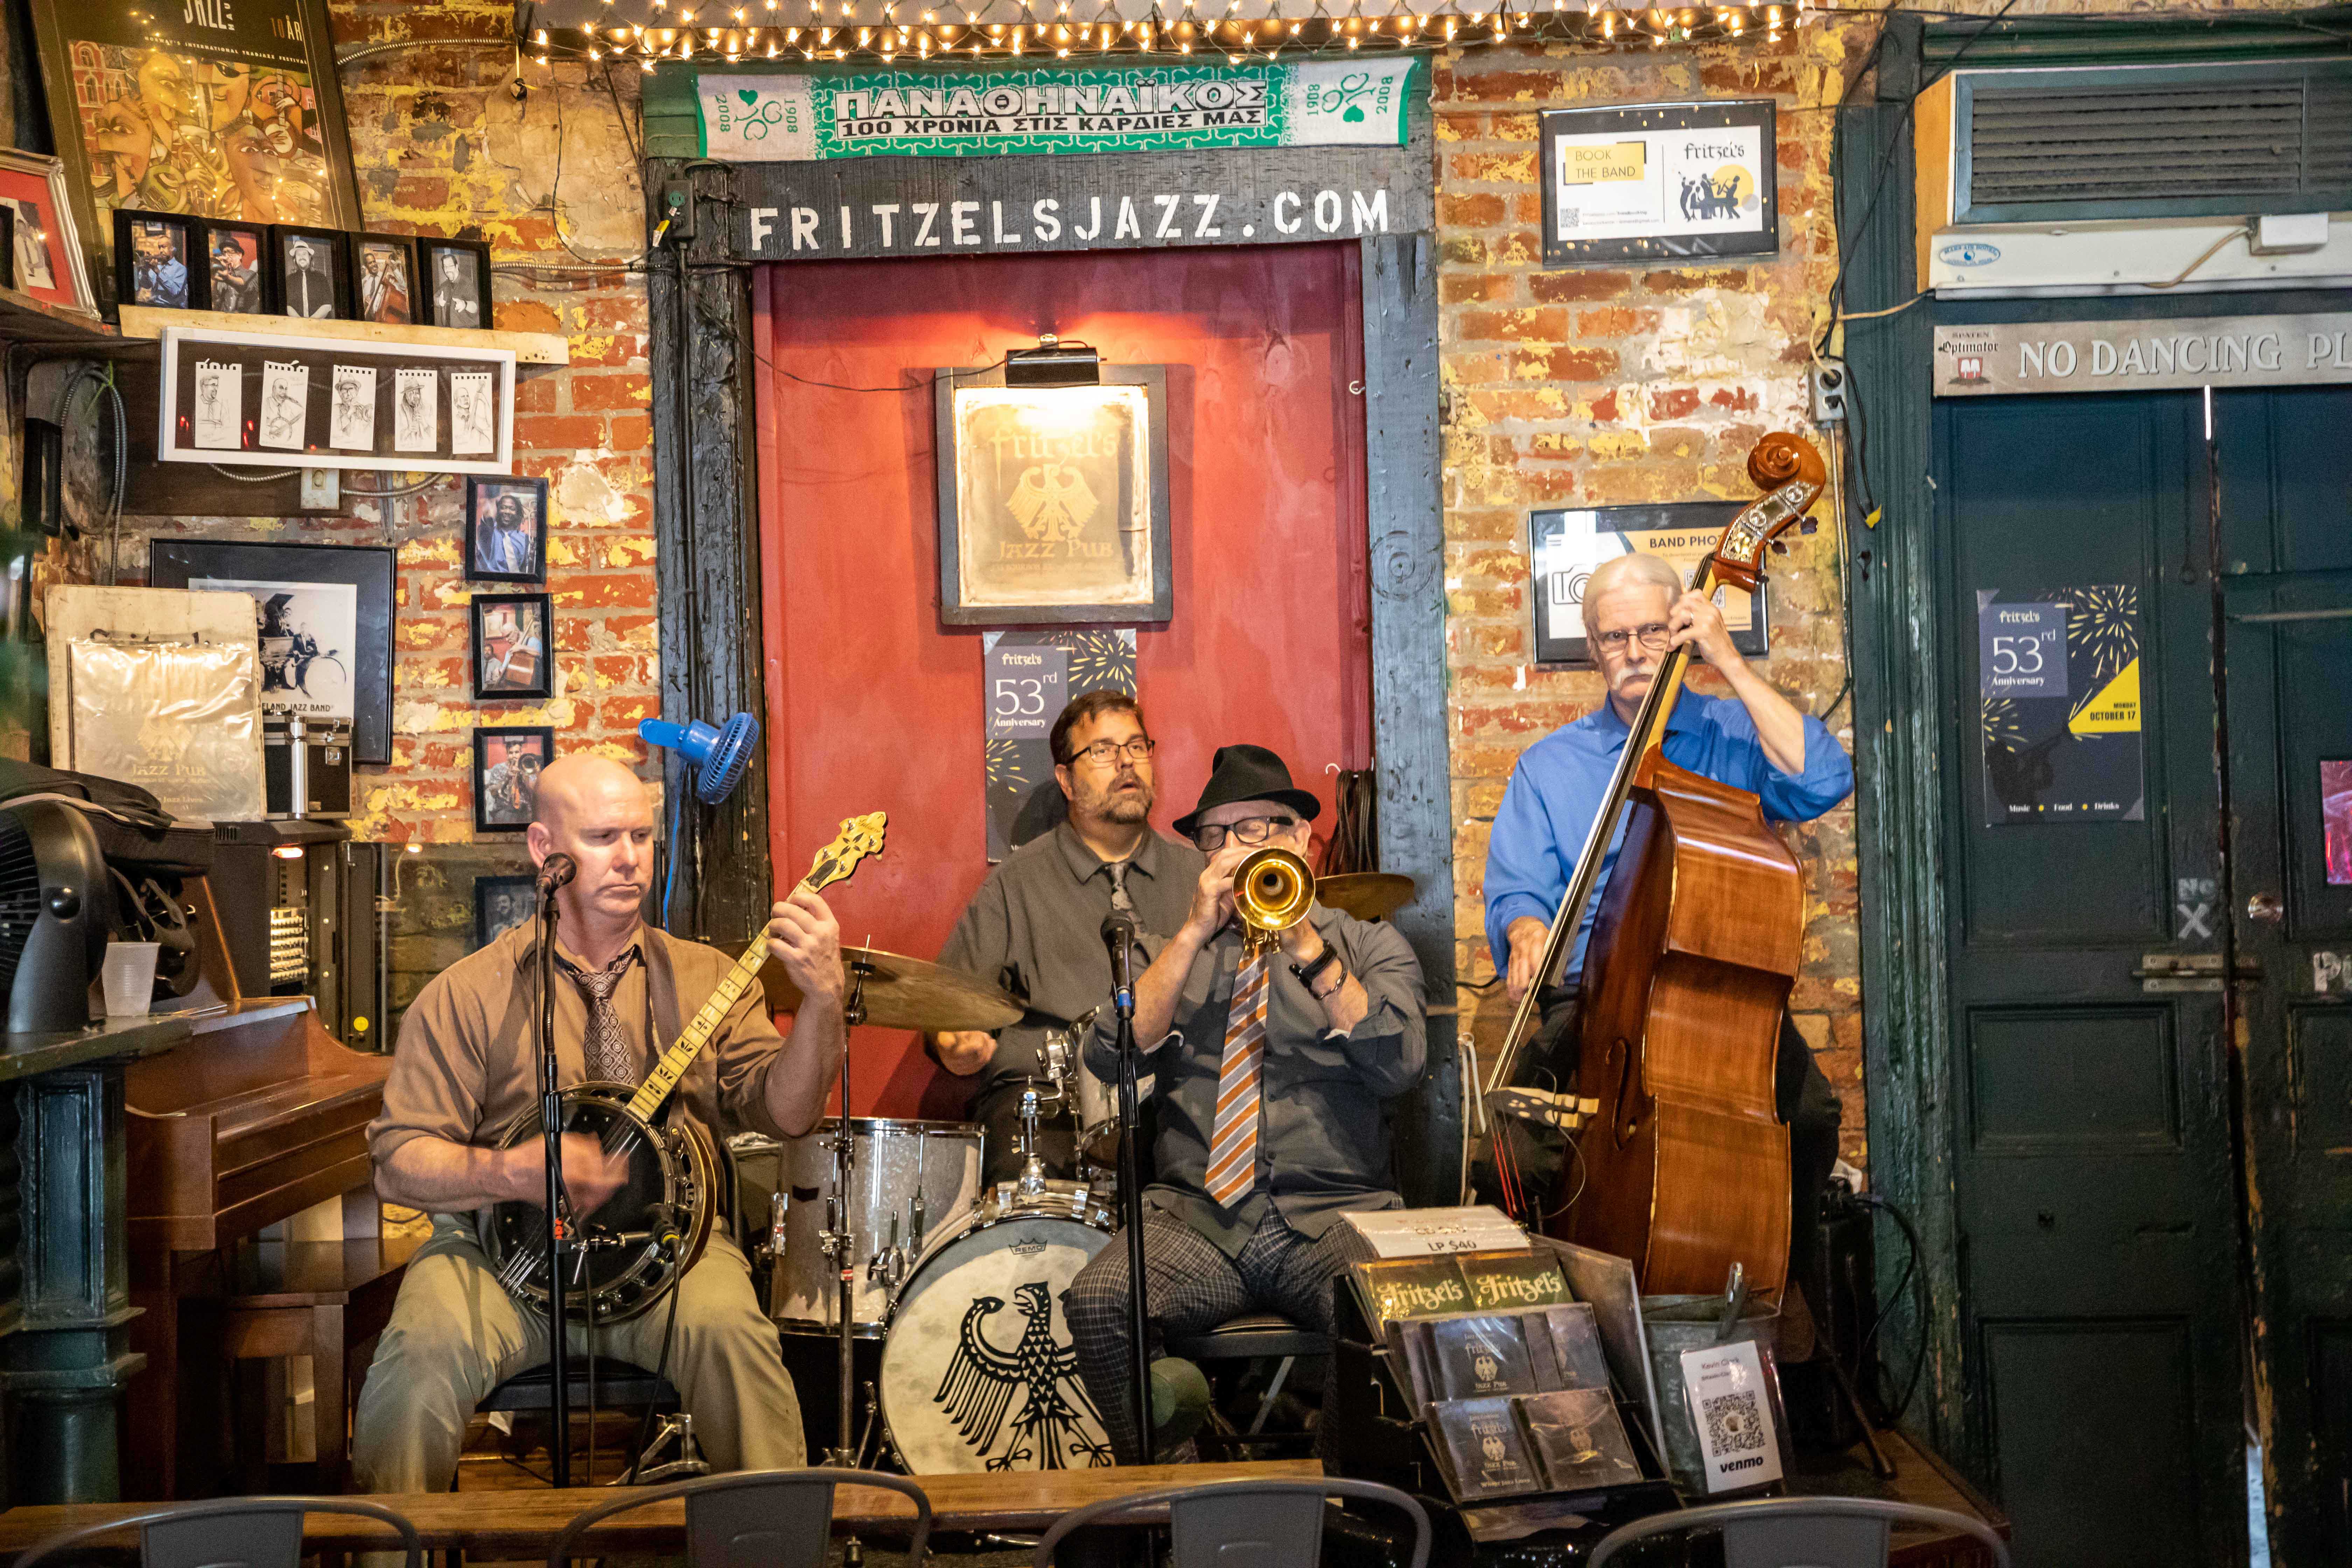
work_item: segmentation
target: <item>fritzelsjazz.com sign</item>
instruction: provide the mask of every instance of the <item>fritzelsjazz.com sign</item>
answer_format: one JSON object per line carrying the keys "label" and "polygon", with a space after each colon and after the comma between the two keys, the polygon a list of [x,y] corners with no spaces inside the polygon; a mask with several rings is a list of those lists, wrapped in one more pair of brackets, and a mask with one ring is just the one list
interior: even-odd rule
{"label": "fritzelsjazz.com sign", "polygon": [[1405,141],[1407,92],[1415,61],[1399,58],[1287,62],[1248,67],[1177,63],[1093,70],[879,71],[845,74],[703,75],[696,83],[704,156],[734,161],[793,163],[878,155],[950,157],[998,154],[1164,152],[1197,149],[1315,146],[1399,146]]}
{"label": "fritzelsjazz.com sign", "polygon": [[1934,395],[1941,397],[2352,383],[2352,312],[2065,322],[2030,322],[1937,327],[1934,339]]}

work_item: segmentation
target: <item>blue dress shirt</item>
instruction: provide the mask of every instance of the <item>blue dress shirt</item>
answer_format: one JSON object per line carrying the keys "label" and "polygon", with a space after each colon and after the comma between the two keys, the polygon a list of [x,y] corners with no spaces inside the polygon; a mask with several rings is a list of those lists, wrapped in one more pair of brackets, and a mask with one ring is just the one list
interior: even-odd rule
{"label": "blue dress shirt", "polygon": [[[1523,915],[1549,922],[1562,900],[1630,731],[1606,700],[1595,712],[1560,728],[1527,749],[1515,768],[1492,828],[1485,881],[1486,931],[1496,971],[1508,968],[1508,926]],[[1742,702],[1685,692],[1669,718],[1663,747],[1666,759],[1695,773],[1757,794],[1768,820],[1792,821],[1817,818],[1849,795],[1854,783],[1851,759],[1818,719],[1804,717],[1804,770],[1794,775],[1780,773],[1762,749],[1753,721]],[[1622,821],[1604,858],[1592,898],[1584,913],[1564,979],[1580,978],[1590,932],[1625,836]]]}

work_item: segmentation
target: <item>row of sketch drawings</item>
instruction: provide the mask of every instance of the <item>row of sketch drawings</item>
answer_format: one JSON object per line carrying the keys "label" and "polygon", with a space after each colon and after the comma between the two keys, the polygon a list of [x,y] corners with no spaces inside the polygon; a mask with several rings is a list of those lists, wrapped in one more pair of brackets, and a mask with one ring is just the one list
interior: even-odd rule
{"label": "row of sketch drawings", "polygon": [[[312,365],[302,362],[263,361],[253,437],[260,447],[302,452],[319,444],[310,427]],[[240,450],[247,445],[244,397],[248,367],[239,362],[196,359],[191,423],[193,446],[203,449]],[[335,450],[374,452],[379,447],[379,366],[333,363],[323,446]],[[398,453],[436,454],[441,448],[439,385],[445,372],[431,366],[406,366],[392,370],[392,451]],[[494,456],[496,451],[498,403],[495,373],[488,370],[448,370],[446,374],[449,422],[447,453],[452,456]]]}

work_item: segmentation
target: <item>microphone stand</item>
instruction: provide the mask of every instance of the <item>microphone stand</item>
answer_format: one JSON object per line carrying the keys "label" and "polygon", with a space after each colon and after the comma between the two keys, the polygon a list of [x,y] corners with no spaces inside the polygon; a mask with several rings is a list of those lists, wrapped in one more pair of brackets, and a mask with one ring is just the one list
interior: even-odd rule
{"label": "microphone stand", "polygon": [[[1137,1047],[1133,1026],[1134,995],[1130,980],[1116,987],[1117,1047],[1120,1064],[1118,1095],[1122,1133],[1118,1162],[1123,1226],[1127,1234],[1130,1289],[1131,1390],[1143,1465],[1155,1462],[1155,1446],[1150,1395],[1144,1214],[1139,1175]],[[1132,960],[1121,968],[1131,976]]]}
{"label": "microphone stand", "polygon": [[569,1374],[564,1284],[562,1264],[564,1197],[561,1160],[563,1112],[553,1021],[554,940],[558,918],[555,896],[550,891],[539,899],[541,925],[537,958],[539,1004],[535,1030],[540,1066],[545,1162],[545,1199],[551,1415],[551,1481],[557,1489],[570,1484],[569,1409],[568,1394]]}

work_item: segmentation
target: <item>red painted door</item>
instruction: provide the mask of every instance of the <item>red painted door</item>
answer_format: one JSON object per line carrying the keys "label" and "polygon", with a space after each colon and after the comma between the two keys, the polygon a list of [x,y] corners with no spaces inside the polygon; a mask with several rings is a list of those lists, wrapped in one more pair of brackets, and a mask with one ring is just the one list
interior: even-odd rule
{"label": "red painted door", "polygon": [[[845,816],[881,807],[890,813],[887,852],[828,895],[849,942],[928,958],[935,954],[983,875],[982,631],[940,623],[931,367],[988,364],[1050,332],[1094,344],[1107,363],[1167,365],[1174,614],[1167,626],[1139,629],[1139,686],[1160,751],[1158,827],[1191,808],[1218,744],[1244,741],[1274,747],[1330,810],[1334,781],[1328,768],[1370,765],[1370,677],[1357,248],[1338,245],[812,264],[764,268],[755,276],[763,591],[773,860],[780,883],[799,871]],[[966,1086],[938,1072],[908,1032],[865,1029],[852,1041],[856,1114],[958,1116]]]}

